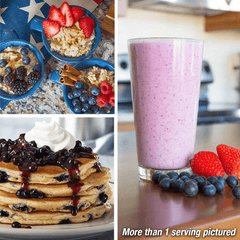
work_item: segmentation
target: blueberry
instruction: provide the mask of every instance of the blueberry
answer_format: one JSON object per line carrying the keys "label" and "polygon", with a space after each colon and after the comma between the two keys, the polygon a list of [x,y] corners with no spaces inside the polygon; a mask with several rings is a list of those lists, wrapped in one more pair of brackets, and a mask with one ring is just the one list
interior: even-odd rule
{"label": "blueberry", "polygon": [[225,186],[226,181],[224,177],[222,176],[218,176],[217,179],[220,180]]}
{"label": "blueberry", "polygon": [[21,228],[21,224],[18,222],[16,221],[12,223],[12,228]]}
{"label": "blueberry", "polygon": [[178,173],[174,171],[170,171],[172,172],[168,172],[167,174],[170,178],[171,179],[178,179],[179,177]]}
{"label": "blueberry", "polygon": [[88,93],[84,92],[83,92],[80,97],[81,102],[85,103],[88,102],[88,97],[89,99]]}
{"label": "blueberry", "polygon": [[25,55],[24,56],[28,54],[28,48],[24,47],[23,48],[22,47],[20,51],[21,55]]}
{"label": "blueberry", "polygon": [[184,195],[187,197],[194,197],[198,192],[198,186],[195,181],[191,180],[188,180],[184,185],[183,192],[184,190]]}
{"label": "blueberry", "polygon": [[12,71],[11,67],[7,67],[6,69],[5,67],[5,73],[8,74],[12,73]]}
{"label": "blueberry", "polygon": [[237,176],[231,175],[227,177],[226,181],[229,187],[232,188],[233,188],[238,185],[238,178],[236,177]]}
{"label": "blueberry", "polygon": [[181,177],[180,178],[184,183],[189,180],[189,177],[185,175],[184,175]]}
{"label": "blueberry", "polygon": [[193,174],[192,175],[191,174],[189,178],[191,179],[193,179],[199,176],[197,174]]}
{"label": "blueberry", "polygon": [[217,179],[217,177],[213,176],[211,176],[206,179],[211,183],[215,182]]}
{"label": "blueberry", "polygon": [[165,178],[161,180],[159,184],[163,191],[169,191],[170,190],[170,186],[171,180],[169,178]]}
{"label": "blueberry", "polygon": [[94,96],[90,96],[88,100],[89,105],[93,105],[91,106],[96,105],[96,97]]}
{"label": "blueberry", "polygon": [[210,185],[210,181],[209,183],[206,179],[205,181],[201,182],[198,184],[199,190],[200,192],[204,192],[202,191],[203,189],[206,185]]}
{"label": "blueberry", "polygon": [[30,63],[30,59],[27,55],[27,57],[24,57],[22,60],[23,64],[28,65]]}
{"label": "blueberry", "polygon": [[158,171],[154,172],[154,174],[152,176],[152,181],[157,184],[159,183],[158,177],[159,178],[162,174],[162,173]]}
{"label": "blueberry", "polygon": [[73,106],[76,106],[76,104],[80,104],[81,103],[79,99],[78,98],[74,98],[72,101]]}
{"label": "blueberry", "polygon": [[214,187],[215,186],[217,194],[218,193],[219,193],[223,192],[224,188],[224,185],[222,181],[220,180],[215,180],[217,181],[213,182]]}
{"label": "blueberry", "polygon": [[199,183],[204,181],[204,179],[198,176],[199,177],[194,178],[195,181],[199,184]]}
{"label": "blueberry", "polygon": [[77,81],[74,85],[75,88],[80,89],[83,87],[83,83],[81,81]]}
{"label": "blueberry", "polygon": [[85,113],[86,114],[93,114],[94,113],[92,109],[88,109]]}
{"label": "blueberry", "polygon": [[95,96],[98,96],[100,94],[100,90],[97,86],[93,86],[90,90],[90,93]]}
{"label": "blueberry", "polygon": [[88,90],[89,89],[89,85],[85,82],[83,82],[82,90],[83,89],[84,90]]}
{"label": "blueberry", "polygon": [[5,59],[1,59],[0,62],[0,67],[5,67],[7,65],[7,61]]}
{"label": "blueberry", "polygon": [[232,192],[235,198],[240,198],[240,186],[235,186],[232,190]]}
{"label": "blueberry", "polygon": [[68,99],[72,100],[74,97],[73,93],[71,92],[70,91],[67,95]]}
{"label": "blueberry", "polygon": [[35,64],[33,67],[34,70],[40,72],[41,72],[41,68],[40,64]]}
{"label": "blueberry", "polygon": [[108,110],[111,109],[112,106],[109,104],[108,104],[103,108]]}
{"label": "blueberry", "polygon": [[74,112],[79,113],[81,112],[82,106],[79,104],[81,103],[77,103],[74,108]]}
{"label": "blueberry", "polygon": [[80,97],[82,94],[82,90],[80,89],[75,89],[73,92],[73,96],[76,97]]}
{"label": "blueberry", "polygon": [[200,176],[204,181],[208,179],[204,176]]}
{"label": "blueberry", "polygon": [[171,189],[175,192],[183,192],[184,186],[185,183],[180,179],[172,179],[171,182]]}
{"label": "blueberry", "polygon": [[85,113],[89,108],[89,104],[88,103],[84,103],[82,107],[82,112]]}
{"label": "blueberry", "polygon": [[99,107],[95,105],[96,106],[92,106],[91,108],[94,113],[98,113],[99,111]]}
{"label": "blueberry", "polygon": [[3,76],[0,75],[0,83],[4,82],[3,81]]}
{"label": "blueberry", "polygon": [[159,181],[158,179],[159,183],[162,179],[166,178],[169,178],[170,179],[168,175],[164,174],[163,174],[159,176]]}
{"label": "blueberry", "polygon": [[183,176],[187,176],[189,178],[190,177],[190,173],[185,171],[183,172],[181,172],[179,176],[180,176],[180,178]]}
{"label": "blueberry", "polygon": [[211,184],[209,185],[204,186],[202,190],[205,196],[214,196],[216,193],[216,189],[214,185]]}
{"label": "blueberry", "polygon": [[101,114],[106,114],[107,113],[105,109],[101,108],[98,113]]}

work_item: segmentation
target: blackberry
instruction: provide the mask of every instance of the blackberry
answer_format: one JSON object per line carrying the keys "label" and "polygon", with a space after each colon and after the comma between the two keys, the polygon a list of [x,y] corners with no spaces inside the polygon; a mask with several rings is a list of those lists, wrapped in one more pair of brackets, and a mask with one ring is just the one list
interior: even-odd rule
{"label": "blackberry", "polygon": [[29,85],[33,85],[37,83],[40,79],[41,75],[40,72],[39,72],[35,70],[34,71],[30,73],[27,77],[27,81]]}
{"label": "blackberry", "polygon": [[13,84],[11,86],[11,90],[12,90],[14,94],[19,95],[21,95],[27,92],[27,88],[28,86],[26,82],[24,81],[19,80],[15,80]]}
{"label": "blackberry", "polygon": [[9,86],[13,85],[14,82],[16,78],[15,74],[11,74],[11,73],[7,75],[4,80],[4,83]]}
{"label": "blackberry", "polygon": [[18,67],[15,71],[15,74],[16,78],[20,80],[24,80],[25,77],[27,73],[27,69],[23,66]]}

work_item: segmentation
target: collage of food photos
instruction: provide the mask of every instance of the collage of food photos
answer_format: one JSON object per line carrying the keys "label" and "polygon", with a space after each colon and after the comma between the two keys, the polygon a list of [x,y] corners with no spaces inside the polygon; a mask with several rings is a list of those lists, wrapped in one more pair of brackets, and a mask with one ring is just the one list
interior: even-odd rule
{"label": "collage of food photos", "polygon": [[240,240],[240,35],[240,1],[236,0],[88,0],[0,0],[0,240],[162,240],[166,239],[191,240],[201,239],[214,240]]}
{"label": "collage of food photos", "polygon": [[115,117],[115,20],[114,16],[115,8],[115,0],[21,0],[2,0],[0,6],[0,124],[0,239],[114,239],[114,196],[116,181],[114,177],[115,141],[116,122]]}

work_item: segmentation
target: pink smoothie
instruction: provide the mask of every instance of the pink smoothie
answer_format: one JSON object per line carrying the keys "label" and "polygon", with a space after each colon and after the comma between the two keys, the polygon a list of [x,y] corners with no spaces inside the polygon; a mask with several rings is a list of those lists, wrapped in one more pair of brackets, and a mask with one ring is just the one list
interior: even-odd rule
{"label": "pink smoothie", "polygon": [[201,41],[177,39],[153,39],[144,43],[144,40],[133,43],[129,42],[130,58],[132,69],[132,88],[134,108],[134,115],[136,132],[138,155],[139,165],[146,168],[165,169],[179,169],[187,166],[189,160],[193,157],[195,141],[198,107],[203,45]]}

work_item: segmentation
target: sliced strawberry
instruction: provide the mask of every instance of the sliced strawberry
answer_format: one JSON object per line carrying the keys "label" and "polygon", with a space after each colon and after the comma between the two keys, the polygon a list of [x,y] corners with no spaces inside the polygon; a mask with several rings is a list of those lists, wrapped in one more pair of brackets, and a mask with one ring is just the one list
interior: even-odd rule
{"label": "sliced strawberry", "polygon": [[79,7],[72,7],[71,10],[72,14],[74,18],[74,22],[77,22],[81,17],[82,19],[82,17],[84,14],[84,9],[83,9]]}
{"label": "sliced strawberry", "polygon": [[217,152],[220,160],[227,175],[234,175],[238,178],[240,179],[240,149],[225,145],[226,144],[221,144],[217,146]]}
{"label": "sliced strawberry", "polygon": [[74,20],[69,4],[66,2],[65,2],[61,5],[60,10],[60,12],[64,15],[66,19],[66,23],[65,26],[72,26],[74,24]]}
{"label": "sliced strawberry", "polygon": [[65,18],[58,8],[55,8],[57,7],[53,5],[50,7],[49,16],[48,20],[54,21],[59,23],[61,27],[62,26],[65,26],[66,22],[66,19]]}
{"label": "sliced strawberry", "polygon": [[59,33],[60,31],[60,24],[56,22],[49,20],[43,20],[42,25],[45,33],[47,37],[52,37]]}
{"label": "sliced strawberry", "polygon": [[109,104],[112,106],[116,105],[115,104],[115,96],[114,92],[111,92],[109,95]]}
{"label": "sliced strawberry", "polygon": [[84,34],[86,38],[89,38],[91,35],[95,26],[95,20],[94,22],[93,18],[89,17],[85,17],[81,19],[79,23],[80,28],[82,29]]}
{"label": "sliced strawberry", "polygon": [[108,82],[104,81],[101,83],[100,89],[102,94],[109,95],[112,91],[112,87]]}
{"label": "sliced strawberry", "polygon": [[201,151],[194,155],[194,156],[192,160],[191,161],[191,166],[193,173],[198,175],[201,176],[205,176],[206,178],[210,176],[224,176],[224,170],[222,165],[218,157],[215,153],[207,151]]}
{"label": "sliced strawberry", "polygon": [[96,102],[102,107],[104,107],[108,104],[109,100],[109,96],[107,95],[101,95],[97,97]]}

